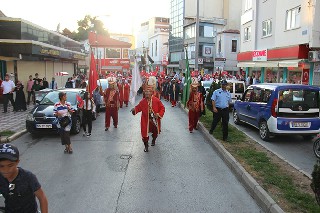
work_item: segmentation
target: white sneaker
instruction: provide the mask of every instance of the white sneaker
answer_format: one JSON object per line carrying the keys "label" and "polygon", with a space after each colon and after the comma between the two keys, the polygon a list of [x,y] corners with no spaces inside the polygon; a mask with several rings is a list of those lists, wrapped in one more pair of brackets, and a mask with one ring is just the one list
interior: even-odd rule
{"label": "white sneaker", "polygon": [[91,133],[87,133],[86,136],[86,137],[90,137],[91,135]]}

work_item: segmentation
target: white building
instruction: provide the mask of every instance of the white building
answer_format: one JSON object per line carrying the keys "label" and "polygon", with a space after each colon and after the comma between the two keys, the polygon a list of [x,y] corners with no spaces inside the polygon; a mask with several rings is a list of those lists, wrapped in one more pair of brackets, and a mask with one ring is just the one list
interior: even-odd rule
{"label": "white building", "polygon": [[[153,61],[152,70],[163,71],[166,67],[166,60],[168,53],[168,45],[167,45],[169,34],[169,19],[162,17],[153,17],[148,21],[141,24],[140,32],[137,37],[136,47],[136,53],[139,54],[147,53]],[[149,64],[152,61],[147,60]]]}
{"label": "white building", "polygon": [[[320,85],[320,66],[317,61],[319,61],[318,52],[311,52],[320,48],[320,17],[316,15],[320,13],[320,4],[314,0],[283,0],[279,1],[275,0],[242,0],[241,33],[241,50],[238,56],[238,67],[241,67],[245,70],[247,75],[259,75],[261,82],[284,82],[310,84]],[[313,55],[314,60],[308,61],[308,53]]]}

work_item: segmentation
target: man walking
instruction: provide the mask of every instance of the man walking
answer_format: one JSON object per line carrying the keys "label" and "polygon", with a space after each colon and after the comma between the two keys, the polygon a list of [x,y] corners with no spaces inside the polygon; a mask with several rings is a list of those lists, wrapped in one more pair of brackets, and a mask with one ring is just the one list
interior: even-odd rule
{"label": "man walking", "polygon": [[4,109],[3,113],[7,113],[7,108],[9,99],[13,107],[13,111],[16,111],[15,106],[15,104],[13,98],[13,92],[15,88],[15,85],[13,81],[11,80],[10,79],[10,75],[8,74],[5,75],[5,79],[2,83],[1,86],[3,90],[4,104],[3,102]]}
{"label": "man walking", "polygon": [[102,88],[101,86],[100,89],[100,95],[102,95],[104,96],[105,106],[105,131],[109,131],[108,130],[110,126],[111,116],[113,120],[114,129],[115,128],[117,128],[118,122],[118,111],[120,106],[119,99],[119,92],[117,89],[117,85],[116,81],[117,81],[115,77],[109,77],[108,80],[109,88],[107,88],[103,93]]}
{"label": "man walking", "polygon": [[222,122],[223,140],[226,141],[228,137],[228,132],[229,112],[229,104],[231,101],[231,94],[226,89],[228,84],[226,80],[222,80],[221,83],[221,88],[214,91],[211,98],[212,102],[213,110],[213,120],[211,125],[210,134],[212,134],[221,118],[222,118]]}
{"label": "man walking", "polygon": [[49,88],[54,90],[58,88],[57,86],[57,82],[56,82],[54,77],[52,77],[52,80],[49,85],[50,85]]}
{"label": "man walking", "polygon": [[32,89],[34,82],[33,78],[32,80],[32,75],[29,75],[29,80],[27,82],[27,94],[28,92],[27,101],[27,105],[31,104],[30,103],[30,99],[31,97],[34,105],[35,103],[35,95],[33,90]]}
{"label": "man walking", "polygon": [[142,112],[141,119],[141,130],[142,140],[144,144],[145,148],[144,147],[144,152],[148,152],[148,143],[149,139],[148,132],[152,133],[152,141],[151,146],[154,146],[155,144],[156,139],[161,130],[161,120],[163,117],[165,112],[165,108],[161,101],[156,97],[152,95],[154,91],[155,85],[153,85],[157,82],[149,82],[149,80],[145,88],[145,96],[135,108],[131,109],[132,114],[135,115],[140,112]]}

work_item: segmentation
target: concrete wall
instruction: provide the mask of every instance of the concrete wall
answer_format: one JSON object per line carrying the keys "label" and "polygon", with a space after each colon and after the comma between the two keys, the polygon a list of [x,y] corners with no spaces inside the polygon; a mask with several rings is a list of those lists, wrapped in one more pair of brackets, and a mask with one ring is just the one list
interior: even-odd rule
{"label": "concrete wall", "polygon": [[[237,63],[238,63],[237,59],[237,55],[240,50],[240,34],[224,33],[221,35],[222,43],[222,49],[223,53],[222,53],[226,59],[225,70],[231,71],[235,71],[239,70],[237,67]],[[232,40],[237,40],[237,50],[236,52],[232,52]]]}
{"label": "concrete wall", "polygon": [[[223,16],[223,0],[199,0],[199,17],[202,18],[212,18],[217,17],[222,18]],[[196,9],[197,4],[197,0],[185,0],[185,17],[196,17],[197,7]]]}
{"label": "concrete wall", "polygon": [[227,19],[227,24],[225,27],[226,30],[231,29],[236,30],[240,30],[241,22],[240,24],[241,10],[238,8],[241,8],[242,2],[239,0],[224,0],[223,6],[224,14],[224,19]]}
{"label": "concrete wall", "polygon": [[[276,37],[275,44],[276,47],[296,45],[296,44],[300,44],[309,43],[309,37],[306,33],[306,35],[302,35],[302,31],[308,30],[309,24],[309,19],[312,14],[309,14],[309,9],[307,1],[299,0],[280,0],[282,1],[277,1],[276,11],[277,17],[277,24],[275,29],[275,33]],[[286,11],[296,7],[298,6],[301,5],[300,20],[300,27],[296,28],[297,29],[286,30]]]}

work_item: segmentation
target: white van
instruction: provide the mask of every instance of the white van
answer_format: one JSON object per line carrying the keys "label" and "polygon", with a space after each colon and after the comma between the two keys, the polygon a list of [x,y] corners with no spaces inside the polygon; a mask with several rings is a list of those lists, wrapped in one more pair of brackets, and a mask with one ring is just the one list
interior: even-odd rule
{"label": "white van", "polygon": [[245,87],[245,83],[244,81],[234,80],[227,80],[228,84],[227,89],[231,94],[232,102],[230,105],[232,107],[234,106],[234,102],[239,98],[241,98],[246,88]]}

